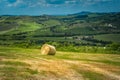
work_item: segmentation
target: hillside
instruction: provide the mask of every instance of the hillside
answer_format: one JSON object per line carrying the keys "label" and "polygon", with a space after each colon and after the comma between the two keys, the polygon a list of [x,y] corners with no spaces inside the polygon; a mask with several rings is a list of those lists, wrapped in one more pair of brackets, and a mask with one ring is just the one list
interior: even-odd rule
{"label": "hillside", "polygon": [[64,16],[53,16],[49,15],[33,16],[11,16],[7,15],[3,16],[0,16],[0,45],[11,45],[26,44],[31,44],[32,47],[33,43],[35,45],[40,45],[46,42],[50,42],[50,41],[54,42],[63,43],[68,42],[66,43],[71,43],[75,45],[98,45],[103,46],[110,43],[115,42],[119,43],[120,39],[120,38],[116,37],[114,37],[115,41],[110,39],[110,36],[108,36],[109,38],[109,40],[107,40],[103,39],[103,36],[98,37],[94,37],[98,35],[111,34],[113,36],[117,34],[118,36],[120,33],[120,13],[98,13],[84,12],[80,12],[82,13],[78,13]]}
{"label": "hillside", "polygon": [[0,47],[0,80],[119,80],[120,78],[120,55],[110,54],[104,54],[84,53],[66,52],[60,52],[58,50],[55,56],[44,55],[40,54],[40,50],[38,49],[30,49],[5,47]]}

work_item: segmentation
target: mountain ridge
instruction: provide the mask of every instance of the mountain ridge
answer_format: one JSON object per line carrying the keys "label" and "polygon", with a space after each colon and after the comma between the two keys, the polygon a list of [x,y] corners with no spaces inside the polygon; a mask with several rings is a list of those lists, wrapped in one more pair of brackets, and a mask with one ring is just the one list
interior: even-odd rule
{"label": "mountain ridge", "polygon": [[12,15],[8,14],[0,15],[1,16],[45,16],[43,15],[52,16],[61,16],[74,15],[86,15],[94,13],[98,14],[102,14],[105,13],[103,14],[108,13],[108,14],[111,13],[120,13],[120,12],[97,12],[85,11],[80,11],[82,12],[77,12],[69,14],[46,14],[34,15],[25,15],[27,14],[23,15],[25,14],[21,15],[16,15],[10,14]]}

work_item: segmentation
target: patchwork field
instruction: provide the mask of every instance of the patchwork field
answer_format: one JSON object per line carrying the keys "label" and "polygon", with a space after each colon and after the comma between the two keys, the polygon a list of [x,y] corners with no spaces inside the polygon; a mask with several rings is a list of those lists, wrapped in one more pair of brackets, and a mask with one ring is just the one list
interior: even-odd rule
{"label": "patchwork field", "polygon": [[82,53],[68,52],[64,52],[58,51],[55,56],[41,55],[40,53],[40,49],[32,49],[14,48],[4,47],[0,47],[0,80],[120,80],[120,55],[116,54],[104,54],[96,53],[98,54],[90,53]]}
{"label": "patchwork field", "polygon": [[95,39],[106,41],[119,42],[120,42],[120,34],[106,34],[102,35],[97,35],[96,34]]}
{"label": "patchwork field", "polygon": [[80,13],[68,15],[45,15],[33,16],[23,15],[25,16],[19,15],[21,16],[13,15],[6,15],[0,16],[0,46],[7,46],[28,47],[26,48],[35,46],[38,47],[45,43],[50,42],[53,44],[54,42],[58,44],[58,47],[62,47],[59,45],[65,45],[70,43],[75,46],[101,46],[99,47],[107,46],[110,44],[115,43],[119,45],[120,41],[120,18],[120,12],[111,13],[100,13],[82,12]]}

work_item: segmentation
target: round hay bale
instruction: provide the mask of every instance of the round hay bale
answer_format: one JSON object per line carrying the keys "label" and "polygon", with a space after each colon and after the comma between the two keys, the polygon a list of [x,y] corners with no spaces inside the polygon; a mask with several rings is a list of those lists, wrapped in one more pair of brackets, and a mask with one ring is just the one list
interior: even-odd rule
{"label": "round hay bale", "polygon": [[41,47],[41,54],[50,55],[55,55],[56,51],[55,47],[51,45],[45,44]]}

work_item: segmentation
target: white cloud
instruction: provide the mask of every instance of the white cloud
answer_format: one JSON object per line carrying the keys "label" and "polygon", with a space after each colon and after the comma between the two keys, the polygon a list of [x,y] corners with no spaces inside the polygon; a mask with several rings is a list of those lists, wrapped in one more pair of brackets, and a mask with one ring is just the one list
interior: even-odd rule
{"label": "white cloud", "polygon": [[[57,1],[57,0],[49,0],[49,1],[48,0],[16,0],[16,2],[13,3],[9,3],[7,2],[7,5],[8,7],[15,7],[21,4],[28,6],[28,7],[50,7],[50,6],[53,6],[53,7],[59,7],[59,6],[73,6],[77,4],[79,4],[84,6],[89,6],[89,5],[92,5],[100,2],[107,2],[107,1],[111,1],[111,0],[64,0],[63,4],[50,4],[49,1],[52,1],[53,2],[53,1]],[[7,1],[7,0],[0,0],[0,1]],[[58,1],[59,1],[59,0]]]}
{"label": "white cloud", "polygon": [[30,0],[25,2],[26,4],[27,5],[29,6],[27,7],[51,7],[49,6],[56,7],[63,6],[67,4],[69,4],[75,1],[73,0],[65,0],[63,4],[52,4],[49,2],[53,2],[58,0],[34,0],[34,2]]}
{"label": "white cloud", "polygon": [[77,0],[84,6],[88,6],[96,4],[102,2],[108,2],[113,0]]}
{"label": "white cloud", "polygon": [[65,1],[66,4],[73,4],[77,2],[76,0],[72,0],[68,1]]}
{"label": "white cloud", "polygon": [[30,1],[25,3],[29,6],[27,7],[46,7],[55,6],[53,7],[61,6],[57,4],[50,4],[46,1],[48,0],[35,0],[37,1],[33,0],[35,1],[33,2]]}
{"label": "white cloud", "polygon": [[32,1],[26,2],[26,5],[28,5],[28,7],[32,7],[43,6],[49,6],[46,2],[45,0],[37,0],[33,2]]}
{"label": "white cloud", "polygon": [[16,0],[16,2],[12,3],[8,3],[7,6],[10,7],[15,7],[23,3],[23,0]]}
{"label": "white cloud", "polygon": [[91,2],[89,3],[93,3],[104,2],[113,1],[111,0],[78,0],[78,1],[86,3]]}
{"label": "white cloud", "polygon": [[0,0],[0,3],[7,1],[8,0]]}

